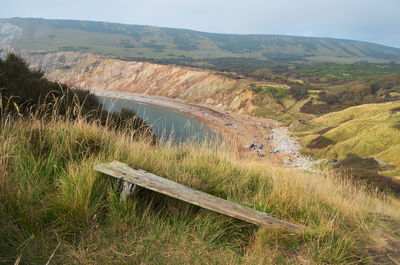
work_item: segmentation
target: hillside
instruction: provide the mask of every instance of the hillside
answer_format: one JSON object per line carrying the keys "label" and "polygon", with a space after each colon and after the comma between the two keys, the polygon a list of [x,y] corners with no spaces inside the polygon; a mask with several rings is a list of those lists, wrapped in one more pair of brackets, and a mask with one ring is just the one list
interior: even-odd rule
{"label": "hillside", "polygon": [[[377,104],[366,104],[327,114],[313,119],[307,124],[294,123],[291,128],[300,138],[305,149],[304,152],[325,158],[345,161],[345,167],[349,168],[353,168],[354,174],[363,178],[377,178],[379,181],[379,174],[396,178],[400,185],[400,144],[398,140],[400,139],[400,101]],[[399,193],[400,188],[394,188]]]}
{"label": "hillside", "polygon": [[223,64],[246,64],[250,67],[263,68],[271,62],[332,62],[351,63],[359,61],[382,62],[396,61],[400,63],[400,49],[365,42],[339,39],[273,35],[237,35],[208,33],[181,29],[163,28],[150,26],[130,25],[101,22],[66,20],[51,20],[28,18],[12,18],[8,19],[0,19],[0,43],[10,45],[16,48],[37,52],[74,51],[81,51],[127,59],[155,60],[159,62],[188,64],[194,66],[212,66],[219,59],[228,61]]}

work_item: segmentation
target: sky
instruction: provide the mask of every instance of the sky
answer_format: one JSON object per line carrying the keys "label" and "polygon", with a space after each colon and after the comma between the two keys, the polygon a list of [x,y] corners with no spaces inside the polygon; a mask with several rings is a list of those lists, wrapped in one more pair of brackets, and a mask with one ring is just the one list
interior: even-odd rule
{"label": "sky", "polygon": [[17,17],[36,17],[52,19],[73,19],[101,21],[180,28],[219,33],[256,34],[275,34],[352,39],[373,42],[400,48],[400,0],[139,0],[1,0],[0,18]]}

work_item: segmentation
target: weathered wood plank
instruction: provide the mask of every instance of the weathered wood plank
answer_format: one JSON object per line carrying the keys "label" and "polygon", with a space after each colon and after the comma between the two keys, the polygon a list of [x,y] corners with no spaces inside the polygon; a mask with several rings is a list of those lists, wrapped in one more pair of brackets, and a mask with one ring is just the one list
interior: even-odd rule
{"label": "weathered wood plank", "polygon": [[295,224],[274,218],[263,212],[258,211],[214,196],[191,188],[164,178],[155,175],[146,171],[132,168],[118,161],[115,161],[110,163],[96,165],[95,170],[103,173],[143,187],[187,202],[210,210],[260,226],[273,225],[278,225],[283,226],[291,230],[297,230],[301,227]]}

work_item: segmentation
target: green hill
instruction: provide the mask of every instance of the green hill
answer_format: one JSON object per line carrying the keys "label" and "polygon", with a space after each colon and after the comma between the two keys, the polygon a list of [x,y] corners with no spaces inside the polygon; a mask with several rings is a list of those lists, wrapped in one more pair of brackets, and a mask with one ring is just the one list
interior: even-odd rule
{"label": "green hill", "polygon": [[193,65],[202,65],[213,64],[212,60],[221,59],[228,60],[229,64],[236,63],[243,63],[261,68],[271,62],[334,62],[351,63],[359,61],[382,62],[396,61],[400,63],[400,49],[360,41],[326,38],[321,38],[275,35],[240,35],[207,33],[190,30],[100,22],[67,20],[52,20],[29,18],[11,18],[9,19],[0,19],[0,43],[12,45],[17,48],[32,51],[83,51],[129,59],[138,58],[145,60],[153,59],[172,63],[177,62],[183,62]]}
{"label": "green hill", "polygon": [[391,189],[398,193],[400,190],[400,128],[400,101],[377,104],[366,104],[350,108],[337,112],[333,112],[313,119],[307,124],[294,123],[291,127],[294,132],[299,136],[305,149],[304,152],[312,155],[326,158],[339,160],[339,166],[352,169],[354,176],[362,178],[372,183],[382,187],[388,184],[382,182],[390,182]]}

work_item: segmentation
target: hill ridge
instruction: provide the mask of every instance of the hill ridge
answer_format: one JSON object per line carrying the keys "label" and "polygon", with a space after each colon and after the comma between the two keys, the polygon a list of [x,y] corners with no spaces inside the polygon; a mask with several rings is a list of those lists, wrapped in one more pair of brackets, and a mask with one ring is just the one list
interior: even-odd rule
{"label": "hill ridge", "polygon": [[[88,51],[93,53],[127,59],[138,58],[148,59],[179,60],[189,61],[222,58],[232,58],[255,59],[271,62],[333,62],[352,63],[362,61],[367,61],[377,63],[393,61],[400,62],[400,49],[370,42],[324,37],[313,37],[272,34],[243,34],[211,33],[188,29],[180,29],[147,25],[138,25],[80,20],[56,19],[52,20],[39,18],[9,18],[0,20],[0,32],[4,32],[3,28],[6,23],[19,27],[22,31],[22,35],[15,38],[9,44],[16,48],[34,51]],[[4,34],[0,33],[0,43],[5,39]]]}
{"label": "hill ridge", "polygon": [[0,17],[0,21],[3,20],[11,20],[15,19],[28,20],[58,21],[62,22],[63,21],[68,21],[87,22],[96,23],[111,24],[125,26],[135,26],[144,27],[165,29],[180,30],[191,32],[200,33],[220,35],[237,36],[266,36],[289,37],[295,37],[309,39],[307,38],[314,39],[324,39],[331,40],[329,39],[357,42],[367,43],[394,49],[400,49],[396,47],[369,41],[365,41],[361,40],[344,38],[340,37],[329,37],[309,36],[305,36],[290,34],[263,33],[233,33],[217,32],[205,31],[187,28],[179,27],[159,26],[148,24],[133,24],[118,22],[109,22],[101,20],[95,20],[73,19],[49,19],[37,17],[12,17],[8,18],[4,17]]}

